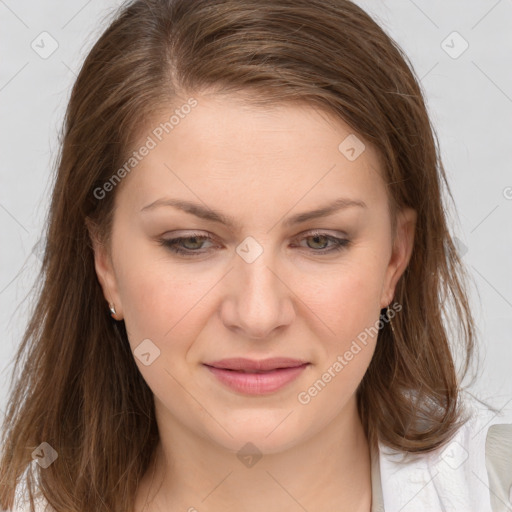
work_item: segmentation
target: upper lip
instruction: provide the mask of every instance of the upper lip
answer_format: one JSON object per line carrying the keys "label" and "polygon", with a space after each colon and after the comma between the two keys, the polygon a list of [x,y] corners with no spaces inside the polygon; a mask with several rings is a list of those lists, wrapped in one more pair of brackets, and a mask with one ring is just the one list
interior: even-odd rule
{"label": "upper lip", "polygon": [[275,357],[262,360],[254,360],[243,358],[231,358],[205,363],[208,366],[224,369],[235,370],[248,370],[263,371],[284,368],[297,367],[309,363],[306,361],[282,357]]}

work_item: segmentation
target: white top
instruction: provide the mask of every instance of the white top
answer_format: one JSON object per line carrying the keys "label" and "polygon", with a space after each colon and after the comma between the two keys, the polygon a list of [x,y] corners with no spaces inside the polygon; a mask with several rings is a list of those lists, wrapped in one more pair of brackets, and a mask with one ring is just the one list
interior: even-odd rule
{"label": "white top", "polygon": [[512,399],[503,405],[499,413],[494,412],[479,402],[466,392],[462,392],[462,399],[467,411],[471,414],[470,419],[458,431],[449,444],[428,454],[409,456],[408,462],[399,462],[404,459],[404,454],[379,444],[379,454],[372,454],[372,512],[512,512]]}
{"label": "white top", "polygon": [[[499,413],[495,413],[463,391],[460,396],[471,417],[458,431],[449,444],[430,453],[405,457],[403,452],[393,450],[379,443],[378,454],[372,452],[372,505],[371,512],[512,512],[512,398],[504,405]],[[12,512],[30,512],[29,504],[21,500],[21,496],[17,492],[17,504]],[[53,512],[53,508],[46,505],[41,497],[36,508],[36,512]]]}

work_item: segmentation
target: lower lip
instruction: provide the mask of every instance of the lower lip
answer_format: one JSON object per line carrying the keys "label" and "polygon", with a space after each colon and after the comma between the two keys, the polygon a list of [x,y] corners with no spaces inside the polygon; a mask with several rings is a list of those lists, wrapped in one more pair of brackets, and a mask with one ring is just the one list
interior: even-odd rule
{"label": "lower lip", "polygon": [[271,393],[280,389],[298,377],[309,364],[305,364],[300,366],[287,368],[278,369],[263,373],[247,373],[236,371],[217,368],[205,365],[213,374],[218,379],[224,384],[236,391],[251,395],[259,395]]}

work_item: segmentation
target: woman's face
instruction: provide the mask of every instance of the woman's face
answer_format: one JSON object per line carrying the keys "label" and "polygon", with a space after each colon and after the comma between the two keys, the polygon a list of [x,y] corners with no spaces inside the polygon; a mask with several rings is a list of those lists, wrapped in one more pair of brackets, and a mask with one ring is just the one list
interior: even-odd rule
{"label": "woman's face", "polygon": [[[364,147],[347,125],[330,119],[308,106],[284,105],[270,109],[254,108],[233,97],[197,95],[197,107],[185,109],[168,134],[159,126],[173,115],[176,105],[142,134],[137,149],[140,160],[117,187],[110,251],[95,243],[96,269],[107,300],[115,304],[118,319],[124,319],[137,366],[153,392],[159,420],[176,425],[233,451],[251,441],[261,452],[272,453],[288,448],[320,433],[332,421],[354,413],[355,393],[373,355],[380,310],[392,302],[395,284],[407,265],[413,243],[414,211],[404,211],[398,216],[397,237],[393,248],[387,194],[377,154],[368,144]],[[246,358],[257,362],[271,358],[289,358],[295,368],[258,373],[225,369],[215,371],[205,364],[230,358]],[[144,144],[151,149],[138,151]]]}

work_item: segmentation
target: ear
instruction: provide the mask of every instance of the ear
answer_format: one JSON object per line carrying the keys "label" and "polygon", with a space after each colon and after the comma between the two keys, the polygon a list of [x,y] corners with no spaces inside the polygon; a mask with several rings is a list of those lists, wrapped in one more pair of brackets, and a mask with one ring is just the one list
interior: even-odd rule
{"label": "ear", "polygon": [[411,256],[414,244],[414,238],[417,218],[417,214],[415,210],[411,208],[404,208],[397,213],[397,222],[395,239],[393,244],[392,253],[387,267],[381,295],[381,308],[385,308],[390,304],[393,299],[397,283],[407,267]]}
{"label": "ear", "polygon": [[103,241],[99,235],[99,231],[96,225],[91,219],[87,218],[86,223],[87,228],[92,244],[96,274],[103,291],[103,294],[107,302],[106,307],[112,304],[116,310],[116,314],[111,316],[116,320],[121,320],[123,316],[122,313],[122,306],[118,290],[109,246]]}

